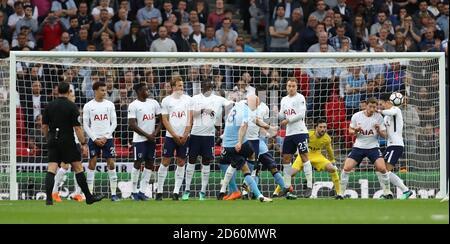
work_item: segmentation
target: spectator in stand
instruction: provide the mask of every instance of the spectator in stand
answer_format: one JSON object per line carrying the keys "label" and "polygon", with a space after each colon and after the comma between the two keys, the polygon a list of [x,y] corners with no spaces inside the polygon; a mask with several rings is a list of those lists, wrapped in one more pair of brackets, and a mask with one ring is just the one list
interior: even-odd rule
{"label": "spectator in stand", "polygon": [[375,22],[376,16],[377,18],[378,9],[374,4],[374,0],[363,0],[363,2],[362,4],[358,9],[357,13],[362,14],[360,15],[364,16],[367,29],[368,28],[370,28]]}
{"label": "spectator in stand", "polygon": [[353,18],[353,12],[351,7],[350,7],[346,4],[346,0],[337,0],[337,4],[333,9],[334,12],[338,12],[339,13],[343,16],[343,20],[347,22],[351,22]]}
{"label": "spectator in stand", "polygon": [[258,40],[258,30],[260,22],[265,18],[264,12],[257,6],[256,1],[257,0],[250,0],[249,14],[250,14],[249,24],[252,41],[255,42]]}
{"label": "spectator in stand", "polygon": [[109,75],[106,77],[105,84],[106,82],[107,93],[105,98],[110,101],[114,103],[116,103],[119,99],[119,91],[116,87],[115,89],[115,78],[113,75]]}
{"label": "spectator in stand", "polygon": [[440,15],[437,19],[436,21],[440,28],[444,31],[445,35],[445,39],[448,39],[449,37],[449,4],[447,0],[447,3],[443,5],[442,10]]}
{"label": "spectator in stand", "polygon": [[436,44],[437,44],[437,40],[434,35],[435,35],[435,29],[432,27],[430,27],[425,30],[424,37],[420,43],[419,42],[419,47],[420,51],[425,52],[427,52],[434,48],[435,48]]}
{"label": "spectator in stand", "polygon": [[72,41],[75,36],[78,36],[80,29],[79,25],[78,18],[74,16],[75,17],[70,17],[70,28],[66,31],[69,33],[71,41]]}
{"label": "spectator in stand", "polygon": [[13,51],[21,51],[32,50],[34,49],[30,47],[28,43],[28,36],[26,34],[22,33],[20,33],[17,38],[17,45],[12,47],[10,50]]}
{"label": "spectator in stand", "polygon": [[291,35],[292,29],[289,22],[285,19],[285,5],[279,4],[276,8],[276,18],[270,26],[269,29],[269,33],[271,37],[270,44],[270,50],[273,52],[289,52],[289,36]]}
{"label": "spectator in stand", "polygon": [[78,51],[77,47],[74,45],[70,43],[70,36],[68,32],[63,32],[61,36],[61,44],[54,48],[56,49],[53,50],[58,51]]}
{"label": "spectator in stand", "polygon": [[357,51],[362,51],[367,49],[367,44],[365,44],[369,41],[369,37],[368,30],[365,25],[364,19],[362,15],[356,15],[353,21],[354,38],[352,42],[353,44],[353,48]]}
{"label": "spectator in stand", "polygon": [[114,9],[110,7],[109,6],[109,0],[100,0],[99,3],[99,5],[92,9],[92,10],[91,14],[96,22],[100,20],[100,13],[103,9],[107,10],[110,17],[111,18],[113,18],[114,14]]}
{"label": "spectator in stand", "polygon": [[[307,25],[305,29],[300,33],[300,44],[299,50],[302,52],[306,52],[313,44],[317,43],[318,40],[316,32],[316,28],[318,24],[317,18],[316,17],[312,15],[308,17]],[[328,36],[327,34],[327,38],[328,40]]]}
{"label": "spectator in stand", "polygon": [[164,22],[164,26],[166,27],[167,32],[167,36],[171,39],[173,40],[174,39],[177,37],[179,30],[179,29],[178,25],[174,24],[172,21],[168,20]]}
{"label": "spectator in stand", "polygon": [[361,101],[362,93],[365,93],[367,88],[367,84],[366,80],[361,72],[361,68],[357,66],[347,68],[349,69],[350,76],[347,77],[345,85],[345,104],[347,115],[347,119],[350,119],[353,114],[359,111],[360,101]]}
{"label": "spectator in stand", "polygon": [[381,28],[378,34],[379,34],[378,43],[382,46],[385,51],[390,52],[394,52],[395,50],[393,46],[394,44],[395,46],[395,42],[392,36],[392,40],[388,40],[391,39],[387,37],[391,34],[390,33],[389,30],[385,28]]}
{"label": "spectator in stand", "polygon": [[323,45],[327,45],[328,47],[328,52],[335,52],[336,50],[332,46],[328,44],[328,34],[324,31],[320,31],[322,32],[318,32],[317,35],[318,43],[315,44],[309,47],[308,52],[320,52],[320,46]]}
{"label": "spectator in stand", "polygon": [[81,28],[85,27],[88,31],[92,23],[94,23],[94,19],[93,19],[92,15],[89,14],[88,10],[88,6],[86,2],[81,2],[79,5],[77,16],[80,27]]}
{"label": "spectator in stand", "polygon": [[191,42],[189,32],[189,27],[188,23],[183,23],[180,28],[181,32],[180,33],[174,41],[175,41],[177,47],[177,51],[180,52],[190,52],[191,50]]}
{"label": "spectator in stand", "polygon": [[215,9],[215,11],[209,14],[207,24],[208,26],[212,26],[215,27],[223,21],[224,17],[224,1],[222,0],[216,0]]}
{"label": "spectator in stand", "polygon": [[177,47],[175,42],[171,39],[167,37],[167,28],[164,26],[160,26],[159,29],[159,38],[154,41],[153,42],[150,49],[151,52],[177,52]]}
{"label": "spectator in stand", "polygon": [[152,42],[158,38],[159,37],[158,34],[159,21],[157,17],[154,17],[150,19],[150,28],[144,29],[142,32],[142,33],[145,38],[145,43],[147,47],[147,51],[151,46]]}
{"label": "spectator in stand", "polygon": [[73,16],[76,16],[77,12],[77,7],[74,1],[72,0],[53,0],[52,5],[51,11],[53,11],[57,17],[59,17],[64,25],[66,29],[70,28],[69,18]]}
{"label": "spectator in stand", "polygon": [[178,14],[178,16],[179,24],[178,22],[179,25],[190,22],[189,21],[189,13],[185,10],[187,10],[187,4],[186,0],[179,0],[177,8],[175,12],[179,13]]}
{"label": "spectator in stand", "polygon": [[223,25],[221,29],[217,30],[215,35],[220,44],[225,45],[227,49],[231,49],[231,50],[235,47],[236,43],[236,40],[238,36],[238,33],[231,28],[232,19],[226,18],[223,21]]}
{"label": "spectator in stand", "polygon": [[408,95],[404,97],[404,102],[401,110],[404,121],[405,145],[406,149],[405,151],[412,154],[413,156],[416,152],[417,142],[417,136],[418,126],[420,126],[420,120],[418,112],[416,107],[411,105],[410,104]]}
{"label": "spectator in stand", "polygon": [[42,115],[38,115],[35,120],[33,124],[26,128],[29,128],[27,133],[28,137],[28,147],[34,149],[36,153],[39,152],[43,152],[39,154],[45,157],[46,153],[46,139],[43,134],[42,131]]}
{"label": "spectator in stand", "polygon": [[163,3],[163,8],[161,13],[163,22],[169,19],[170,19],[171,15],[173,14],[177,16],[177,19],[179,19],[178,13],[173,10],[173,5],[171,0],[165,0]]}
{"label": "spectator in stand", "polygon": [[[5,14],[6,18],[5,17],[4,21],[7,21],[8,17],[9,16],[14,14],[14,9],[8,2],[8,0],[0,0],[0,11]],[[6,23],[0,22],[0,24],[4,24]]]}
{"label": "spectator in stand", "polygon": [[[27,44],[31,49],[35,49],[36,46],[36,42],[34,36],[31,31],[31,29],[27,26],[22,26],[19,33],[27,36]],[[11,44],[13,47],[16,46],[17,46],[18,41],[16,35],[15,37],[13,37]]]}
{"label": "spectator in stand", "polygon": [[200,45],[200,51],[203,52],[211,52],[214,47],[219,45],[220,44],[218,40],[215,37],[215,28],[211,26],[208,26],[206,29],[206,36],[201,40]]}
{"label": "spectator in stand", "polygon": [[10,48],[9,46],[9,42],[1,37],[0,38],[0,58],[5,58],[9,57]]}
{"label": "spectator in stand", "polygon": [[200,31],[202,34],[205,33],[205,25],[199,22],[198,14],[195,10],[191,10],[189,14],[189,21],[190,33],[191,35],[193,31],[194,33],[194,24],[198,24],[200,28]]}
{"label": "spectator in stand", "polygon": [[240,36],[238,36],[236,40],[236,44],[237,46],[241,46],[243,48],[243,52],[257,52],[257,50],[248,44],[250,40],[248,39],[251,37],[247,37],[247,40],[244,40],[244,37]]}
{"label": "spectator in stand", "polygon": [[380,10],[377,15],[377,23],[372,24],[370,30],[370,34],[373,35],[377,34],[380,30],[384,23],[387,19],[387,15],[385,11],[384,10]]}
{"label": "spectator in stand", "polygon": [[88,34],[88,30],[85,28],[81,28],[78,34],[71,39],[71,43],[77,47],[78,51],[87,51],[87,48],[89,43]]}
{"label": "spectator in stand", "polygon": [[130,32],[131,25],[131,21],[127,20],[127,11],[124,9],[119,9],[118,13],[119,17],[119,19],[114,25],[115,36],[117,41],[118,49],[118,50],[122,50],[121,42],[122,42],[123,37],[129,34]]}
{"label": "spectator in stand", "polygon": [[395,62],[391,63],[390,68],[387,73],[386,76],[386,80],[387,80],[386,84],[387,88],[387,92],[391,92],[390,93],[395,91],[404,94],[405,88],[404,79],[405,75],[405,71],[401,69],[401,66],[399,62]]}
{"label": "spectator in stand", "polygon": [[114,30],[114,26],[106,9],[102,9],[100,12],[100,19],[99,21],[94,23],[91,29],[92,33],[92,39],[98,46],[101,42],[101,35],[103,32],[107,32],[111,38],[113,38],[115,34],[113,30]]}
{"label": "spectator in stand", "polygon": [[196,43],[197,47],[200,47],[201,40],[205,37],[202,31],[201,30],[201,24],[200,22],[196,22],[192,24],[193,32],[191,33],[189,38],[191,43]]}
{"label": "spectator in stand", "polygon": [[291,21],[292,31],[289,37],[289,40],[290,50],[296,52],[300,51],[300,33],[304,30],[305,26],[303,22],[303,16],[302,16],[300,8],[297,8],[292,11],[292,16]]}
{"label": "spectator in stand", "polygon": [[324,19],[326,15],[326,7],[327,7],[326,3],[322,0],[318,0],[317,2],[316,0],[316,11],[314,11],[311,15],[316,17],[319,22],[322,22]]}
{"label": "spectator in stand", "polygon": [[328,41],[335,50],[340,50],[342,47],[342,43],[344,39],[346,40],[349,45],[350,49],[352,49],[352,45],[351,40],[349,37],[345,36],[345,25],[341,24],[341,25],[336,26],[336,36],[333,37]]}
{"label": "spectator in stand", "polygon": [[205,0],[197,0],[195,3],[194,11],[195,9],[198,13],[199,21],[200,22],[206,26],[207,25],[209,12],[208,6]]}
{"label": "spectator in stand", "polygon": [[[239,31],[239,27],[233,22],[233,11],[229,9],[226,9],[224,12],[224,18],[222,19],[228,18],[232,20],[231,23],[231,29],[232,29],[237,32]],[[216,25],[216,31],[222,28],[223,24],[223,21]]]}
{"label": "spectator in stand", "polygon": [[18,20],[23,18],[25,15],[25,13],[23,7],[23,3],[18,1],[14,3],[14,14],[10,15],[8,18],[8,25],[11,31],[16,29],[16,24]]}
{"label": "spectator in stand", "polygon": [[419,10],[413,15],[413,19],[415,23],[415,27],[416,25],[420,30],[423,26],[421,22],[421,21],[423,17],[430,17],[434,15],[429,11],[428,10],[428,2],[425,0],[420,0],[419,3]]}
{"label": "spectator in stand", "polygon": [[21,27],[25,26],[31,29],[30,35],[34,35],[38,30],[38,24],[37,20],[32,18],[32,11],[33,9],[31,5],[25,5],[23,6],[24,10],[24,16],[16,22],[14,36],[18,36],[16,35],[21,31]]}
{"label": "spectator in stand", "polygon": [[397,30],[402,32],[406,39],[407,38],[411,38],[417,45],[421,40],[420,31],[414,26],[413,17],[409,15],[406,15],[403,19],[398,27],[396,27]]}
{"label": "spectator in stand", "polygon": [[142,8],[138,10],[137,15],[136,17],[140,24],[141,25],[141,29],[145,29],[149,28],[151,23],[150,20],[155,17],[158,18],[159,23],[161,24],[162,22],[162,18],[160,10],[154,7],[154,0],[145,0],[145,7]]}
{"label": "spectator in stand", "polygon": [[42,114],[42,112],[45,107],[47,102],[48,102],[47,98],[42,92],[42,88],[40,80],[36,80],[31,83],[31,92],[26,95],[25,106],[24,105],[27,125],[28,128],[32,128],[33,126],[34,121],[36,120],[38,116]]}

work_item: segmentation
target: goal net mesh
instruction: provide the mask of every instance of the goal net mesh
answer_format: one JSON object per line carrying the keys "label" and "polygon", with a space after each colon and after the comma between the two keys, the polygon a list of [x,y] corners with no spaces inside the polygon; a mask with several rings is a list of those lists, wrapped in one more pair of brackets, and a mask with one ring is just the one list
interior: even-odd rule
{"label": "goal net mesh", "polygon": [[[405,152],[396,166],[396,172],[415,193],[414,197],[433,198],[439,189],[439,63],[437,58],[404,59],[400,58],[320,58],[314,59],[286,58],[145,58],[117,57],[113,58],[93,57],[86,58],[62,57],[18,57],[16,65],[16,91],[9,91],[9,60],[0,61],[0,193],[3,199],[9,199],[9,171],[16,169],[19,199],[41,199],[45,198],[44,181],[47,164],[46,140],[41,134],[42,118],[41,113],[47,103],[57,96],[56,86],[63,80],[72,84],[76,97],[76,104],[82,109],[83,105],[93,98],[92,84],[99,80],[107,83],[107,99],[115,104],[119,123],[113,137],[117,155],[116,164],[119,179],[118,192],[126,199],[131,193],[130,174],[133,162],[132,135],[128,125],[127,107],[136,97],[132,86],[139,82],[147,83],[151,97],[159,102],[170,93],[169,81],[176,76],[181,76],[184,81],[185,93],[191,96],[201,92],[200,82],[209,81],[213,83],[215,94],[234,101],[245,99],[246,95],[254,91],[270,109],[270,115],[266,122],[277,126],[279,122],[277,116],[281,98],[286,95],[286,82],[289,77],[295,77],[298,81],[299,92],[305,96],[307,103],[307,117],[306,122],[308,129],[313,129],[318,118],[326,119],[336,160],[335,164],[341,170],[346,156],[350,150],[354,139],[348,133],[351,115],[364,108],[366,100],[370,97],[380,97],[383,93],[401,92],[406,98],[403,106]],[[351,175],[347,194],[360,198],[377,197],[382,193],[372,165],[365,159]],[[328,172],[320,172],[314,169],[313,179],[314,183],[313,197],[329,197],[334,195],[334,189]],[[220,140],[216,140],[216,159],[212,165],[207,195],[212,198],[218,193],[223,175],[219,167],[221,147]],[[99,159],[96,171],[95,192],[109,194],[109,182],[105,160]],[[280,128],[276,136],[267,139],[268,146],[280,169],[282,144],[285,134],[285,128]],[[264,195],[270,196],[276,185],[270,172],[261,171],[259,185]],[[17,165],[15,169],[10,168],[9,129],[16,127],[16,141]],[[74,192],[74,178],[70,170],[63,185],[59,188],[61,197],[68,198]],[[191,187],[191,196],[198,196],[201,184],[200,164],[198,163]],[[306,187],[306,181],[303,172],[295,177],[293,183],[296,194],[301,195]],[[174,164],[172,162],[164,189],[165,197],[172,191],[174,183]],[[158,139],[156,165],[161,162],[163,137]],[[17,96],[16,111],[9,111],[10,96]],[[9,112],[16,112],[15,127],[9,124]],[[386,140],[380,138],[381,151],[386,147]],[[153,174],[150,183],[155,187],[157,177]],[[238,185],[242,184],[242,175],[238,174]],[[398,196],[402,193],[393,188],[393,192]],[[87,158],[82,162],[86,170]],[[324,149],[323,154],[328,157]]]}

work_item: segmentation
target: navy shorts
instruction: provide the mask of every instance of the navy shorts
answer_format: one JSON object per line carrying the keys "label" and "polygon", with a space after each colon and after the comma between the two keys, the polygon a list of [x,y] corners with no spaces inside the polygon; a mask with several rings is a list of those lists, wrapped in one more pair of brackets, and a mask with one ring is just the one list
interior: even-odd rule
{"label": "navy shorts", "polygon": [[175,141],[170,137],[166,137],[163,149],[163,157],[167,157],[171,158],[174,157],[176,150],[176,157],[178,158],[185,159],[187,156],[188,152],[189,138],[188,141],[182,146],[181,146],[175,143]]}
{"label": "navy shorts", "polygon": [[276,163],[272,155],[268,152],[259,156],[258,160],[260,164],[261,164],[263,168],[267,168],[267,169],[271,170],[278,167],[277,166]]}
{"label": "navy shorts", "polygon": [[139,162],[146,161],[154,162],[155,158],[155,149],[156,147],[155,142],[145,141],[143,142],[133,143],[134,155],[134,160]]}
{"label": "navy shorts", "polygon": [[255,155],[259,155],[259,139],[255,140],[250,140],[248,141],[250,144],[255,154]]}
{"label": "navy shorts", "polygon": [[196,158],[201,155],[203,163],[204,162],[210,162],[214,160],[215,148],[215,137],[213,136],[198,136],[192,135],[189,139],[189,151],[188,149],[189,158]]}
{"label": "navy shorts", "polygon": [[297,135],[286,136],[283,143],[282,150],[282,154],[294,154],[297,152],[297,148],[300,154],[308,153],[308,146],[309,134],[295,134]]}
{"label": "navy shorts", "polygon": [[248,141],[243,144],[242,145],[240,152],[236,152],[235,148],[234,147],[224,148],[223,149],[222,153],[223,161],[229,163],[235,168],[239,170],[240,170],[245,163],[246,163],[246,159],[250,157],[254,154],[253,150],[249,142]]}
{"label": "navy shorts", "polygon": [[366,149],[362,149],[353,147],[351,151],[348,155],[348,157],[354,159],[359,165],[366,156],[369,159],[372,164],[375,163],[376,160],[380,158],[383,158],[383,155],[379,148]]}
{"label": "navy shorts", "polygon": [[107,141],[103,147],[97,146],[90,138],[88,144],[89,150],[89,154],[90,158],[102,156],[104,159],[115,158],[116,156],[115,147],[113,141],[113,139],[107,139]]}
{"label": "navy shorts", "polygon": [[384,157],[386,162],[392,165],[396,165],[398,162],[398,161],[402,156],[404,151],[404,147],[402,146],[389,146],[385,151]]}

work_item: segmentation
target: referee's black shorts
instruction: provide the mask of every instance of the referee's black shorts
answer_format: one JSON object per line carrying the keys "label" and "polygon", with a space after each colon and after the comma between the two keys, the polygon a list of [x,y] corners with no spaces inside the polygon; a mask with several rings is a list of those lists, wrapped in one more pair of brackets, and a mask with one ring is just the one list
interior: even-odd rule
{"label": "referee's black shorts", "polygon": [[56,162],[59,166],[63,162],[68,164],[70,163],[77,162],[81,161],[81,153],[80,146],[76,144],[74,140],[66,139],[61,139],[55,140],[50,139],[48,145],[48,162]]}

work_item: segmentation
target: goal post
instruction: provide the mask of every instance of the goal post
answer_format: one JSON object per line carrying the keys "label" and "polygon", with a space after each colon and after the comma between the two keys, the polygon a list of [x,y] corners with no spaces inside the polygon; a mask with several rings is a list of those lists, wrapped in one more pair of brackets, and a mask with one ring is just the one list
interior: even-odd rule
{"label": "goal post", "polygon": [[[7,98],[8,106],[0,109],[1,128],[0,133],[2,151],[9,154],[0,156],[0,198],[13,200],[24,199],[26,188],[31,189],[25,182],[33,182],[33,196],[25,199],[37,199],[37,193],[42,192],[43,176],[46,165],[45,156],[37,156],[27,153],[32,149],[24,147],[29,160],[25,162],[17,160],[22,154],[16,146],[26,139],[21,138],[26,128],[18,128],[17,124],[24,116],[23,109],[16,113],[17,106],[25,102],[23,93],[32,91],[26,86],[33,84],[33,77],[23,83],[16,79],[18,75],[31,76],[31,67],[39,67],[37,71],[42,83],[47,83],[45,89],[52,89],[54,85],[70,76],[77,76],[83,101],[76,101],[81,108],[88,99],[89,81],[95,75],[102,80],[106,80],[108,76],[114,77],[114,85],[120,98],[120,92],[127,89],[127,70],[134,76],[133,82],[154,80],[159,83],[155,92],[160,96],[168,93],[162,85],[174,75],[181,75],[189,83],[190,92],[199,92],[198,84],[189,78],[198,71],[197,81],[220,79],[223,85],[216,90],[219,94],[221,90],[230,99],[241,100],[239,81],[247,79],[242,75],[247,72],[250,76],[248,85],[255,86],[258,93],[271,110],[270,123],[278,123],[275,113],[284,90],[287,76],[294,76],[306,79],[302,84],[306,91],[299,86],[299,92],[308,92],[307,128],[313,129],[314,121],[319,117],[326,117],[328,124],[337,124],[329,130],[332,137],[337,166],[341,170],[352,140],[344,131],[348,119],[347,94],[344,84],[353,67],[357,67],[365,78],[366,86],[375,79],[375,74],[368,67],[386,67],[382,74],[386,78],[390,68],[395,62],[413,80],[413,84],[409,84],[411,97],[416,97],[414,105],[418,108],[425,107],[426,103],[419,98],[422,86],[426,88],[430,101],[437,110],[438,116],[429,111],[419,111],[420,123],[417,127],[417,131],[410,131],[416,139],[410,147],[406,137],[405,154],[402,161],[400,176],[415,192],[418,198],[443,197],[448,193],[448,178],[446,142],[447,129],[446,116],[448,101],[445,90],[446,69],[444,53],[359,53],[355,52],[343,53],[177,53],[124,52],[29,52],[11,51],[9,61],[4,60],[0,63],[3,82],[2,86],[9,90]],[[377,193],[379,186],[371,167],[363,164],[357,170],[349,185],[349,189],[355,189],[350,193],[362,198],[374,197]],[[326,172],[314,172],[314,196],[319,197],[331,194],[325,190],[331,187],[329,178]],[[122,181],[124,190],[128,181],[132,162],[132,154],[125,141],[123,145],[124,156],[117,160],[124,169],[118,179]],[[218,166],[219,154],[212,170],[208,196],[213,197],[220,186],[221,173]],[[270,147],[278,165],[281,159],[279,150],[284,136],[281,128]],[[322,87],[313,76],[318,73],[325,73],[330,67],[333,71],[333,82]],[[260,183],[264,195],[270,195],[275,183],[268,174],[262,174]],[[106,175],[100,167],[97,172],[100,185],[95,189],[108,194]],[[340,104],[345,104],[343,114],[339,114],[342,120],[337,123],[327,114],[338,114],[343,111],[332,111]],[[121,134],[114,137],[119,141],[128,135],[126,121],[119,125]],[[304,175],[296,176],[294,186],[300,191],[304,181]],[[435,72],[438,76],[437,90],[428,88],[433,85],[430,79]],[[377,96],[381,93],[379,88],[377,92],[360,92],[360,101],[372,94]],[[272,85],[271,80],[278,73],[279,84]],[[199,176],[195,174],[193,184],[199,184]],[[165,183],[169,188],[164,192],[171,192],[173,185]],[[73,179],[67,176],[70,188],[73,184]],[[131,101],[133,95],[128,95],[127,101]],[[8,135],[4,135],[5,128],[8,128]],[[68,69],[74,74],[65,74]],[[46,94],[50,97],[51,91],[47,90]],[[268,74],[264,73],[263,69],[269,70]],[[409,129],[405,125],[404,132]],[[354,107],[350,111],[358,110]]]}

